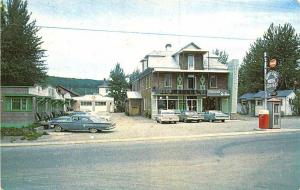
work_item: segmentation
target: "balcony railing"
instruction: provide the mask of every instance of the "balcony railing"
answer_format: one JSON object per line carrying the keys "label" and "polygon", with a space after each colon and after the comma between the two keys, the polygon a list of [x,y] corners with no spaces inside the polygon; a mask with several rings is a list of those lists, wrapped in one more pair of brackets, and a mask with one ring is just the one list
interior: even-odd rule
{"label": "balcony railing", "polygon": [[206,96],[207,94],[207,90],[193,90],[185,89],[181,90],[175,89],[157,89],[153,88],[152,91],[153,92],[157,94],[185,94],[198,95],[202,95]]}

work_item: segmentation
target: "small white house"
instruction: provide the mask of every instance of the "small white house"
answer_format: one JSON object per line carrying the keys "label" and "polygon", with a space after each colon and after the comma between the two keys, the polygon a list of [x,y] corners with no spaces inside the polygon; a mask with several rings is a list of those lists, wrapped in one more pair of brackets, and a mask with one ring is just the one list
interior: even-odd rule
{"label": "small white house", "polygon": [[[255,116],[258,116],[259,111],[263,109],[264,109],[265,105],[264,98],[264,91],[260,91],[254,94],[252,93],[247,93],[243,95],[239,98],[240,100],[242,110],[253,110],[251,111],[253,112],[249,111],[246,113],[254,113]],[[275,97],[280,100],[281,100],[281,110],[282,114],[288,116],[293,114],[292,100],[296,97],[296,95],[293,90],[280,90],[276,92],[278,93]],[[267,99],[271,98],[268,95]],[[250,106],[253,109],[249,109]]]}
{"label": "small white house", "polygon": [[110,97],[103,96],[103,95],[98,94],[96,95],[87,95],[79,97],[74,97],[73,99],[77,101],[76,105],[75,106],[75,111],[79,111],[98,112],[113,112],[114,110],[114,98]]}

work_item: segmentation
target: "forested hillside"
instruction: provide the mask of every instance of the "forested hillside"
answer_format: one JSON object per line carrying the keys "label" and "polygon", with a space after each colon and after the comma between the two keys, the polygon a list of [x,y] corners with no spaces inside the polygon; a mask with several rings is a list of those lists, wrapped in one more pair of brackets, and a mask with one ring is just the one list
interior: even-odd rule
{"label": "forested hillside", "polygon": [[81,95],[98,93],[98,86],[103,83],[103,80],[82,79],[71,78],[57,77],[52,76],[48,76],[46,83],[53,86],[61,85]]}

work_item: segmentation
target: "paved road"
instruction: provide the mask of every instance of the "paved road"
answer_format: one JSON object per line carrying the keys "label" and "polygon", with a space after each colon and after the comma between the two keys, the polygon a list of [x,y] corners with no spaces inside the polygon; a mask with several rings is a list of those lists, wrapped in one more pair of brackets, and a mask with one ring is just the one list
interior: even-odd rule
{"label": "paved road", "polygon": [[2,148],[1,172],[2,188],[7,189],[65,189],[167,189],[265,189],[293,189],[298,190],[300,186],[300,133],[288,134],[264,135],[220,139],[162,142],[154,142],[98,144],[39,147],[7,148]]}

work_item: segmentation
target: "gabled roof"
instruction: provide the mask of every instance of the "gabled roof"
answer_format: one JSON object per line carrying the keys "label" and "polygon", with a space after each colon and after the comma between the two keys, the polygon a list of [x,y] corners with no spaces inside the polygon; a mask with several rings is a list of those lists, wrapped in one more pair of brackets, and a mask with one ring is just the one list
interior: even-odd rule
{"label": "gabled roof", "polygon": [[[195,43],[192,42],[188,44],[182,48],[178,51],[173,54],[172,56],[174,56],[179,53],[180,53],[185,50],[188,50],[186,49],[190,46],[194,46],[195,48],[194,52],[196,49],[197,51],[208,52],[208,51],[203,50],[202,51],[200,47],[195,44]],[[192,51],[192,49],[187,49],[190,50]]]}
{"label": "gabled roof", "polygon": [[70,93],[71,96],[81,96],[79,94],[61,85],[58,85],[57,88],[61,88]]}
{"label": "gabled roof", "polygon": [[290,95],[290,94],[294,92],[293,90],[279,90],[281,91],[277,91],[277,97],[286,97]]}
{"label": "gabled roof", "polygon": [[[292,92],[293,94],[293,90],[278,90],[277,93],[278,94],[274,97],[286,97],[290,95]],[[265,96],[264,91],[260,91],[256,93],[253,97],[254,98],[258,98],[263,99]],[[271,97],[269,95],[268,94],[267,98]]]}
{"label": "gabled roof", "polygon": [[243,94],[243,95],[239,97],[239,99],[252,100],[253,100],[253,97],[255,93],[247,93]]}

